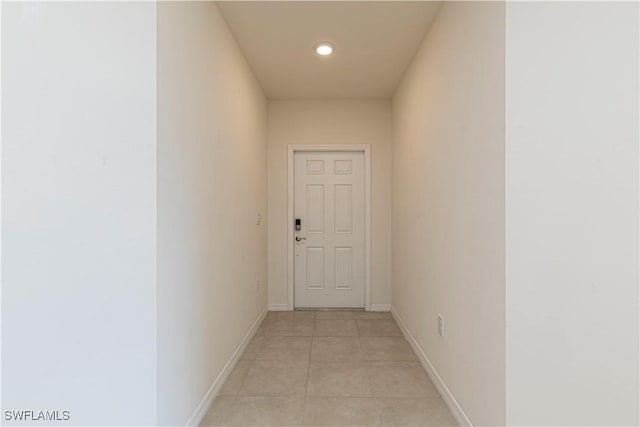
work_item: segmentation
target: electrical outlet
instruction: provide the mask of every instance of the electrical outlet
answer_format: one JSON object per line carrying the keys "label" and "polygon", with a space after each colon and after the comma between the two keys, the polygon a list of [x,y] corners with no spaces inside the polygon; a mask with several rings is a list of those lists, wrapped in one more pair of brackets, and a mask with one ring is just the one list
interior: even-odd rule
{"label": "electrical outlet", "polygon": [[256,225],[260,225],[261,223],[261,214],[259,211],[256,215]]}
{"label": "electrical outlet", "polygon": [[443,337],[444,335],[444,319],[442,315],[438,314],[437,317],[437,326],[438,334]]}
{"label": "electrical outlet", "polygon": [[256,279],[256,291],[257,295],[259,293],[259,289],[260,283],[259,279]]}

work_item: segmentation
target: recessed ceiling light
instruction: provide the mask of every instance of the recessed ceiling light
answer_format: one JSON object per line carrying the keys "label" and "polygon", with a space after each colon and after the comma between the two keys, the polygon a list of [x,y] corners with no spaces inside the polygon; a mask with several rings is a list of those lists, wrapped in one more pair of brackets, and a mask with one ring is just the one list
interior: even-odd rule
{"label": "recessed ceiling light", "polygon": [[320,42],[320,43],[315,44],[314,49],[318,55],[325,56],[329,55],[334,51],[335,47],[332,43],[328,42]]}

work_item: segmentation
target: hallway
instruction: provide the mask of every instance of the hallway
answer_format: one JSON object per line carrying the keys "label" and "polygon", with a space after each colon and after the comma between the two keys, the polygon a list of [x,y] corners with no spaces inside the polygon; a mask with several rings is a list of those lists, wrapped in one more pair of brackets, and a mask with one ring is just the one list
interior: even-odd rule
{"label": "hallway", "polygon": [[44,425],[48,419],[61,426],[617,426],[640,425],[640,7],[640,2],[206,0],[200,1],[1,2],[0,223],[0,400],[2,425]]}
{"label": "hallway", "polygon": [[207,426],[455,426],[456,422],[444,403],[390,314],[358,311],[297,311],[293,312],[269,312],[222,389],[201,425]]}

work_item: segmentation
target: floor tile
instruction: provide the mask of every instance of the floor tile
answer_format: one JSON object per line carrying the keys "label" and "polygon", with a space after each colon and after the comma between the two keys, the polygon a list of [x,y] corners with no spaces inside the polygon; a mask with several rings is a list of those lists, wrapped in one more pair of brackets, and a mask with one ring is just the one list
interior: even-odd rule
{"label": "floor tile", "polygon": [[294,314],[294,318],[297,319],[315,319],[317,314],[316,311],[308,310],[297,310],[293,312]]}
{"label": "floor tile", "polygon": [[316,315],[316,311],[304,310],[299,310],[295,311],[285,311],[275,312],[276,314],[273,318],[283,320],[306,319],[315,319]]}
{"label": "floor tile", "polygon": [[312,342],[311,357],[311,361],[362,361],[363,358],[358,337],[314,337]]}
{"label": "floor tile", "polygon": [[275,319],[284,320],[293,320],[294,318],[294,312],[292,311],[278,311],[280,312],[276,312],[276,314]]}
{"label": "floor tile", "polygon": [[258,328],[255,335],[258,336],[262,336],[267,335],[268,332],[273,324],[275,319],[269,318],[265,318],[262,322],[260,326]]}
{"label": "floor tile", "polygon": [[354,318],[362,320],[392,320],[391,312],[354,312]]}
{"label": "floor tile", "polygon": [[313,336],[315,319],[296,319],[292,320],[282,319],[276,319],[268,330],[268,334],[272,336]]}
{"label": "floor tile", "polygon": [[289,360],[308,361],[310,356],[312,337],[298,337],[276,336],[268,336],[265,340],[256,357],[257,360]]}
{"label": "floor tile", "polygon": [[265,315],[265,319],[273,320],[277,318],[277,317],[280,312],[274,311],[268,311],[266,317]]}
{"label": "floor tile", "polygon": [[303,415],[304,396],[269,397],[267,396],[243,396],[237,398],[231,407],[226,410],[223,416],[222,421],[229,426],[272,426],[276,427],[299,426]]}
{"label": "floor tile", "polygon": [[217,396],[214,400],[210,408],[205,416],[199,425],[202,427],[224,426],[225,418],[227,413],[232,407],[233,403],[235,400],[235,396]]}
{"label": "floor tile", "polygon": [[365,360],[370,361],[418,361],[412,349],[404,337],[360,337],[361,346],[363,354]]}
{"label": "floor tile", "polygon": [[354,319],[354,312],[350,311],[318,311],[316,314],[316,320],[339,319],[348,319],[346,320]]}
{"label": "floor tile", "polygon": [[328,320],[316,320],[315,329],[315,336],[332,336],[336,337],[343,336],[357,336],[358,334],[357,328],[354,320],[349,320],[332,319]]}
{"label": "floor tile", "polygon": [[289,395],[301,395],[305,393],[305,389],[308,369],[308,363],[301,361],[255,360],[252,364],[241,388],[239,394],[242,395],[260,396]]}
{"label": "floor tile", "polygon": [[351,427],[362,426],[373,426],[380,425],[380,421],[373,398],[339,398],[313,397],[307,396],[305,404],[302,426],[347,426]]}
{"label": "floor tile", "polygon": [[359,336],[402,336],[401,332],[394,320],[356,320],[356,322]]}
{"label": "floor tile", "polygon": [[219,395],[234,395],[238,393],[247,374],[251,365],[251,361],[247,360],[239,360],[229,376],[228,377],[220,390]]}
{"label": "floor tile", "polygon": [[254,360],[259,351],[261,347],[264,343],[267,337],[264,335],[256,335],[248,344],[240,358],[242,360]]}
{"label": "floor tile", "polygon": [[312,362],[310,366],[306,392],[307,396],[338,397],[373,397],[367,373],[366,365],[360,362]]}
{"label": "floor tile", "polygon": [[373,392],[375,397],[439,397],[438,393],[420,364],[412,362],[367,362],[367,369]]}
{"label": "floor tile", "polygon": [[379,413],[385,426],[402,426],[423,427],[456,426],[458,425],[451,413],[444,403],[441,398],[385,398],[376,400]]}

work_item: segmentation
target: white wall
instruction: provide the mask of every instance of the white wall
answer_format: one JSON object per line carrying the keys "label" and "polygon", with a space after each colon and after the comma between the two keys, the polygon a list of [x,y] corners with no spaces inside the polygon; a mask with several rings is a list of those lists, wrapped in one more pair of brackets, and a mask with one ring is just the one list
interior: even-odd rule
{"label": "white wall", "polygon": [[372,254],[372,308],[385,309],[390,304],[391,282],[391,122],[390,102],[386,100],[338,100],[302,101],[273,101],[269,103],[268,139],[269,201],[269,306],[286,309],[288,299],[287,278],[287,238],[288,234],[287,197],[287,171],[288,145],[324,144],[370,144],[372,167],[372,196],[371,200],[372,230],[371,238]]}
{"label": "white wall", "polygon": [[507,111],[506,131],[507,293],[507,421],[508,425],[639,425],[638,376],[638,138],[638,82],[639,40],[638,3],[589,2],[507,3],[506,95]]}
{"label": "white wall", "polygon": [[144,425],[156,422],[156,108],[156,7],[154,3],[3,2],[2,7],[2,331],[2,409],[70,410],[72,425]]}
{"label": "white wall", "polygon": [[[160,424],[184,425],[252,324],[266,307],[267,299],[266,228],[267,198],[266,127],[267,105],[261,89],[247,65],[213,2],[159,2],[158,7],[158,323],[158,409]],[[263,217],[262,225],[256,225],[256,215],[259,211]],[[256,293],[256,279],[260,279],[260,290]]]}
{"label": "white wall", "polygon": [[[393,218],[392,305],[473,425],[503,425],[505,421],[504,356],[504,4],[499,2],[449,2],[444,4],[393,98]],[[445,337],[437,335],[437,314],[443,315],[445,320]]]}

